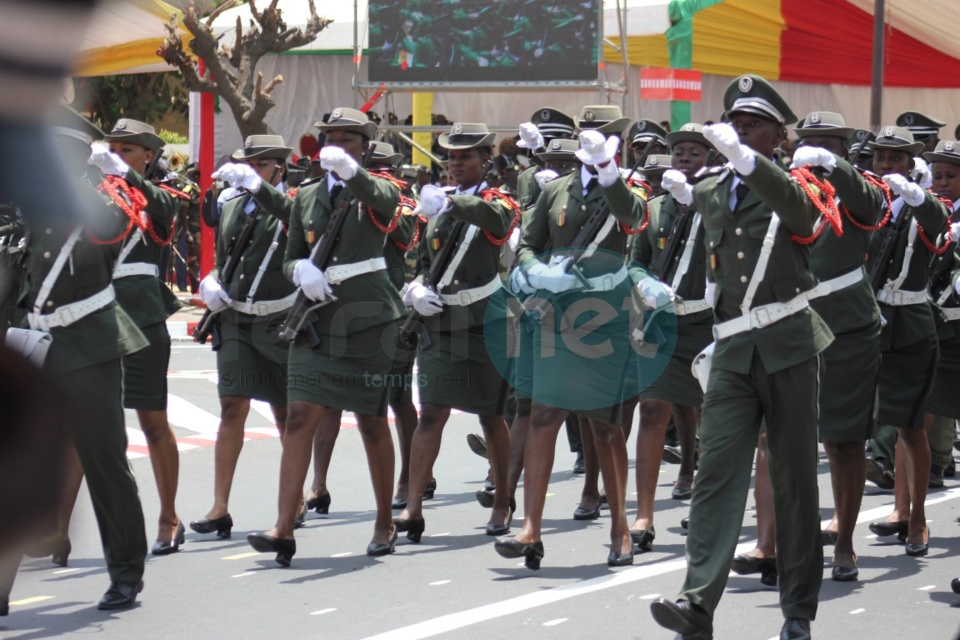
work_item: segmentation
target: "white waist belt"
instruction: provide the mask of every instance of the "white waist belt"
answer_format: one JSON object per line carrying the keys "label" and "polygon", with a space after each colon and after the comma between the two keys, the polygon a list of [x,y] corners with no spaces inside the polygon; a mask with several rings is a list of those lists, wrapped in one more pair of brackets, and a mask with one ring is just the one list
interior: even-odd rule
{"label": "white waist belt", "polygon": [[888,289],[884,288],[879,291],[876,296],[877,301],[892,306],[905,306],[925,303],[931,300],[929,294],[926,290],[920,291],[909,291]]}
{"label": "white waist belt", "polygon": [[704,300],[680,301],[674,302],[675,310],[675,314],[678,316],[686,316],[706,310],[711,309],[711,305],[707,300],[703,299]]}
{"label": "white waist belt", "polygon": [[281,299],[276,300],[249,302],[241,302],[235,301],[231,302],[230,307],[240,313],[257,316],[265,316],[289,309],[293,304],[297,296],[296,291]]}
{"label": "white waist belt", "polygon": [[387,268],[386,261],[383,257],[379,257],[353,263],[329,266],[323,270],[326,278],[331,284],[337,284],[350,278],[386,269]]}
{"label": "white waist belt", "polygon": [[949,308],[942,308],[941,310],[944,316],[947,321],[953,321],[960,320],[960,307],[953,307]]}
{"label": "white waist belt", "polygon": [[117,279],[130,276],[139,275],[145,275],[159,277],[159,270],[157,266],[149,263],[125,263],[117,266],[113,274],[113,279]]}
{"label": "white waist belt", "polygon": [[624,266],[618,272],[611,274],[606,274],[586,279],[590,284],[590,288],[585,291],[611,291],[624,281],[628,275],[628,269]]}
{"label": "white waist belt", "polygon": [[69,326],[86,316],[103,308],[115,300],[115,293],[113,288],[110,284],[106,289],[86,299],[60,306],[50,314],[42,314],[28,313],[27,316],[29,325],[32,329],[47,332],[52,328]]}
{"label": "white waist belt", "polygon": [[444,304],[455,306],[466,306],[485,299],[494,293],[501,285],[501,281],[499,276],[495,276],[490,282],[483,286],[463,290],[450,294],[439,294]]}
{"label": "white waist belt", "polygon": [[802,294],[785,303],[773,303],[761,306],[751,310],[748,314],[723,322],[714,326],[713,333],[715,339],[720,340],[744,332],[765,327],[807,308],[809,304],[806,294]]}
{"label": "white waist belt", "polygon": [[806,293],[808,299],[814,299],[828,295],[832,293],[854,285],[862,281],[864,276],[864,269],[861,267],[842,275],[822,282]]}

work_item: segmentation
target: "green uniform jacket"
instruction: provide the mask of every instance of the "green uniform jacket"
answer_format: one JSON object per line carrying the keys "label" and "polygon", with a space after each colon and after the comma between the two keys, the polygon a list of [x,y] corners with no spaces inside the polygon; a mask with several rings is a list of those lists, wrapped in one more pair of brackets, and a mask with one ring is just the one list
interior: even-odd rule
{"label": "green uniform jacket", "polygon": [[[359,169],[356,175],[346,182],[347,186],[336,199],[356,197],[349,208],[328,265],[349,264],[365,260],[384,257],[384,235],[369,218],[368,207],[383,226],[392,220],[399,201],[399,192],[389,181],[371,177],[364,169]],[[403,314],[403,305],[386,269],[350,278],[332,288],[338,300],[317,310],[315,326],[321,335],[343,336],[397,319]],[[294,267],[298,260],[309,258],[312,249],[322,236],[335,205],[330,201],[326,180],[319,180],[300,189],[295,199],[291,216],[283,268],[285,276],[292,281]]]}
{"label": "green uniform jacket", "polygon": [[[827,180],[835,187],[840,202],[843,225],[843,235],[839,237],[831,228],[825,229],[820,237],[812,245],[810,264],[811,270],[820,281],[825,281],[864,267],[873,232],[855,226],[845,214],[844,209],[860,225],[871,226],[876,225],[886,208],[886,201],[882,191],[868,183],[855,167],[837,156],[837,165]],[[860,283],[844,289],[840,292],[814,299],[811,304],[836,335],[873,325],[879,321],[879,310],[866,272]]]}
{"label": "green uniform jacket", "polygon": [[[669,242],[671,232],[681,205],[671,195],[663,194],[649,201],[650,223],[644,233],[637,236],[633,244],[631,260],[631,275],[635,282],[649,274],[653,273],[663,250]],[[706,268],[706,256],[703,240],[703,227],[702,222],[692,240],[694,246],[687,272],[683,277],[675,293],[679,299],[688,301],[703,300],[705,296]],[[668,286],[672,284],[683,253],[683,247],[681,244],[664,280]],[[713,316],[711,310],[706,310],[678,318],[679,323],[701,322]],[[691,213],[690,221],[682,231],[685,236],[689,236],[692,219]]]}
{"label": "green uniform jacket", "polygon": [[534,165],[529,167],[519,174],[517,178],[517,202],[520,204],[522,212],[534,206],[541,192],[540,186],[535,178],[536,173],[540,171],[541,167]]}
{"label": "green uniform jacket", "polygon": [[[257,275],[258,270],[272,243],[278,227],[288,224],[293,206],[293,200],[270,185],[264,183],[256,194],[237,197],[224,204],[217,237],[215,267],[211,272],[220,282],[232,300],[239,302],[247,302],[249,290]],[[268,301],[281,299],[292,293],[296,289],[284,276],[282,268],[287,241],[286,231],[281,231],[277,239],[278,245],[266,266],[266,269],[255,294],[254,301]],[[241,255],[230,282],[222,281],[222,272],[230,253],[230,248],[240,235],[246,223],[247,217],[243,210],[252,198],[258,206],[251,215],[263,215],[256,223],[251,240]]]}
{"label": "green uniform jacket", "polygon": [[[757,288],[751,307],[790,300],[813,287],[816,281],[809,269],[809,247],[792,241],[791,234],[806,237],[812,234],[816,210],[803,191],[782,168],[765,158],[757,157],[757,167],[751,175],[741,179],[751,188],[735,213],[730,210],[729,199],[732,183],[732,172],[706,177],[695,186],[695,203],[703,218],[708,262],[707,276],[718,285],[714,310],[717,324],[743,315],[740,308],[760,254],[762,243],[774,209],[781,220],[765,276]],[[832,342],[833,336],[825,322],[812,310],[806,309],[762,328],[737,334],[716,343],[713,361],[714,367],[744,374],[750,371],[753,354],[757,352],[766,371],[772,373],[805,361],[819,354]]]}
{"label": "green uniform jacket", "polygon": [[[42,314],[54,312],[58,307],[88,298],[104,290],[111,284],[113,269],[124,241],[107,245],[92,243],[90,236],[104,240],[115,238],[128,222],[126,215],[103,198],[89,183],[78,181],[77,191],[87,202],[85,210],[98,213],[104,224],[93,233],[83,233],[74,247],[71,256],[60,273],[43,307]],[[123,357],[146,347],[148,343],[134,322],[115,301],[105,307],[84,317],[70,325],[51,329],[52,342],[44,368],[54,372],[76,370]],[[18,305],[31,311],[42,284],[73,228],[66,224],[62,226],[28,230],[24,283]]]}
{"label": "green uniform jacket", "polygon": [[[947,298],[941,306],[942,309],[955,309],[960,308],[960,297],[957,293],[956,284],[960,277],[960,248],[955,241],[952,248],[942,259],[952,260],[954,267],[953,272],[949,272],[937,282],[932,283],[931,292],[934,301],[939,300],[943,293],[949,288],[952,293]],[[937,314],[938,340],[942,342],[951,342],[960,340],[960,320],[946,321],[941,314]],[[931,266],[935,266],[939,260],[935,260]]]}
{"label": "green uniform jacket", "polygon": [[[895,306],[879,303],[881,313],[888,323],[882,329],[881,340],[883,350],[896,349],[916,343],[936,334],[936,329],[932,304],[918,304]],[[926,192],[925,199],[917,208],[904,204],[900,214],[913,216],[932,243],[943,230],[950,211],[930,192]],[[927,288],[932,254],[923,243],[918,232],[907,276],[901,286],[904,291],[921,291]],[[896,247],[886,268],[884,282],[897,278],[901,270],[909,237],[909,226],[905,225],[897,240]],[[872,237],[867,268],[869,273],[875,256],[879,253],[883,242],[884,234],[882,229]],[[890,219],[888,226],[894,222]]]}
{"label": "green uniform jacket", "polygon": [[400,216],[396,228],[385,238],[384,254],[390,279],[398,291],[405,285],[405,279],[406,255],[408,250],[413,251],[417,248],[411,245],[418,227],[421,223],[419,216],[409,215],[413,212],[402,206],[403,210]]}
{"label": "green uniform jacket", "polygon": [[[114,285],[119,303],[139,327],[145,327],[164,321],[180,308],[178,300],[160,278],[147,275],[135,275],[114,280]],[[128,184],[144,193],[147,203],[145,209],[158,236],[165,240],[169,237],[171,225],[179,209],[179,202],[173,195],[145,180],[135,171],[130,169],[126,177]],[[143,263],[160,266],[163,249],[150,238],[148,233],[144,233],[143,241],[137,243],[125,260],[124,264]]]}
{"label": "green uniform jacket", "polygon": [[[577,235],[595,207],[600,206],[605,198],[610,207],[610,211],[618,222],[632,228],[638,226],[644,215],[646,203],[640,196],[630,190],[621,176],[608,188],[595,187],[584,197],[580,170],[554,180],[545,185],[532,211],[524,215],[522,233],[517,255],[517,263],[527,272],[542,253],[549,251],[570,248]],[[627,243],[627,235],[618,223],[600,244],[596,253],[588,259],[579,260],[578,264],[585,276],[590,277],[616,272],[623,264]]]}
{"label": "green uniform jacket", "polygon": [[[467,195],[450,195],[451,208],[443,214],[432,218],[427,224],[419,249],[419,266],[417,279],[422,282],[440,248],[450,241],[455,241],[459,247],[471,224],[479,228],[464,256],[453,275],[450,285],[440,293],[449,294],[486,285],[499,275],[501,247],[489,241],[483,231],[489,232],[497,241],[511,233],[514,216],[514,212],[508,204],[498,197],[488,202],[479,196]],[[456,324],[451,322],[451,309],[447,304],[441,313],[423,319],[429,330],[450,331],[454,324],[459,328],[466,328],[482,325],[489,298],[468,305],[466,317],[462,322],[458,314]],[[455,220],[467,222],[456,239],[450,238],[450,232]]]}

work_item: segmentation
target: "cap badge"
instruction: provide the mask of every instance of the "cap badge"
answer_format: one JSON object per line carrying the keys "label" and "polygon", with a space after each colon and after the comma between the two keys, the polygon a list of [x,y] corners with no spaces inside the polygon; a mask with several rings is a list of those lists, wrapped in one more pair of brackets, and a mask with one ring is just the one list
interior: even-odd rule
{"label": "cap badge", "polygon": [[857,130],[855,134],[857,140],[860,141],[864,140],[867,136],[867,131],[863,130]]}
{"label": "cap badge", "polygon": [[120,119],[116,124],[114,128],[116,129],[114,130],[125,130],[127,125],[125,119]]}
{"label": "cap badge", "polygon": [[821,120],[821,115],[818,113],[813,113],[810,115],[809,122],[812,124],[816,124],[820,122]]}
{"label": "cap badge", "polygon": [[944,150],[947,151],[953,151],[954,149],[954,142],[950,141],[946,141],[944,144]]}
{"label": "cap badge", "polygon": [[247,137],[245,141],[245,148],[250,148],[252,145],[253,141],[252,137]]}
{"label": "cap badge", "polygon": [[587,122],[593,122],[595,119],[595,115],[593,111],[586,111],[584,114],[583,120]]}
{"label": "cap badge", "polygon": [[882,136],[885,137],[893,137],[894,135],[894,127],[890,126],[887,127],[882,130]]}
{"label": "cap badge", "polygon": [[638,133],[643,131],[647,128],[647,124],[645,121],[641,121],[637,123],[635,128]]}
{"label": "cap badge", "polygon": [[681,127],[681,131],[689,132],[691,131],[695,131],[695,126],[693,123],[689,123],[687,124],[686,124]]}
{"label": "cap badge", "polygon": [[554,139],[551,143],[551,148],[554,149],[559,149],[561,145],[560,143],[560,139]]}
{"label": "cap badge", "polygon": [[659,159],[654,156],[649,158],[649,164],[654,166],[659,164]]}
{"label": "cap badge", "polygon": [[907,126],[911,126],[915,124],[915,119],[913,114],[907,114],[904,119],[904,121]]}
{"label": "cap badge", "polygon": [[540,111],[540,118],[542,122],[546,122],[550,120],[551,118],[551,114],[549,110],[545,109]]}
{"label": "cap badge", "polygon": [[335,108],[331,114],[331,119],[335,119],[333,120],[339,119],[342,117],[343,113],[341,108]]}
{"label": "cap badge", "polygon": [[739,79],[738,84],[738,88],[741,93],[747,93],[751,91],[753,87],[753,79],[748,76],[744,76]]}
{"label": "cap badge", "polygon": [[451,132],[454,135],[459,135],[463,133],[463,125],[459,123],[453,125]]}

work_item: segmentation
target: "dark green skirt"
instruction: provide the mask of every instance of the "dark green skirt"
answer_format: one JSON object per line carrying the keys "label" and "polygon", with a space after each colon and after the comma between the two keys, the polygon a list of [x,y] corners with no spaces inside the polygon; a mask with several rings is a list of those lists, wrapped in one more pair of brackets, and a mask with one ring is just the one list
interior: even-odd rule
{"label": "dark green skirt", "polygon": [[333,336],[323,335],[320,344],[312,349],[302,333],[289,350],[287,398],[289,402],[302,401],[369,416],[382,417],[387,416],[387,402],[393,383],[389,375],[393,368],[396,351],[394,341],[398,327],[397,323],[391,322],[366,328],[346,336]]}
{"label": "dark green skirt", "polygon": [[641,386],[639,395],[641,399],[659,399],[681,406],[698,407],[702,404],[703,392],[698,380],[692,374],[691,367],[693,360],[712,340],[713,315],[711,310],[700,314],[694,314],[690,316],[678,317],[674,337],[670,335],[670,326],[665,327],[663,335],[667,340],[667,344],[673,347],[671,354],[668,346],[665,352],[668,360],[665,364],[660,361],[663,356],[659,353],[653,357],[644,357],[642,348],[636,358],[638,366],[638,376]]}
{"label": "dark green skirt", "polygon": [[929,338],[898,349],[883,351],[881,355],[880,377],[878,386],[879,402],[878,423],[901,428],[922,428],[927,404],[938,362],[938,342],[932,334]]}
{"label": "dark green skirt", "polygon": [[149,343],[147,347],[123,358],[123,405],[125,409],[161,411],[167,409],[167,377],[171,348],[171,342],[165,321],[139,328]]}
{"label": "dark green skirt", "polygon": [[[939,343],[939,361],[930,396],[927,409],[930,413],[954,419],[960,419],[960,335]],[[960,321],[954,321],[959,325]]]}
{"label": "dark green skirt", "polygon": [[844,442],[861,442],[872,436],[874,430],[877,411],[877,381],[881,363],[880,344],[880,324],[878,322],[857,331],[835,335],[835,341],[823,352],[824,363],[819,396],[819,437],[821,441]]}
{"label": "dark green skirt", "polygon": [[508,384],[491,360],[485,341],[483,325],[477,325],[466,330],[454,333],[446,332],[435,332],[430,335],[434,343],[428,350],[420,352],[417,357],[419,395],[421,403],[429,403],[483,416],[503,415],[507,398]]}
{"label": "dark green skirt", "polygon": [[278,337],[278,328],[286,316],[286,312],[261,317],[251,316],[226,310],[221,315],[218,329],[219,337],[216,353],[218,375],[218,393],[220,397],[234,396],[265,401],[274,406],[287,406],[287,363],[290,344]]}

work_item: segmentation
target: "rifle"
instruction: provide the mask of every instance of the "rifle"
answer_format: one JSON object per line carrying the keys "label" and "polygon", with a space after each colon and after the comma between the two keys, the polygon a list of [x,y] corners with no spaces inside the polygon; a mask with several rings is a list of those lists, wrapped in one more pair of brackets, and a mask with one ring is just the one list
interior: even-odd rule
{"label": "rifle", "polygon": [[935,286],[944,276],[949,274],[953,271],[955,263],[955,242],[948,242],[954,246],[954,250],[948,250],[941,255],[935,256],[928,282],[928,290],[933,291]]}
{"label": "rifle", "polygon": [[[454,250],[460,245],[457,241],[467,223],[457,218],[450,227],[447,236],[449,240],[439,249],[432,262],[429,271],[424,274],[424,285],[436,292],[436,287],[449,265],[454,255]],[[420,343],[422,349],[428,349],[432,343],[423,323],[421,314],[412,308],[401,326],[395,341],[397,347],[403,350],[414,351]],[[477,195],[482,184],[493,167],[493,162],[489,161],[483,165],[481,176],[471,195]]]}
{"label": "rifle", "polygon": [[[604,200],[601,205],[590,215],[573,241],[570,247],[579,248],[587,247],[594,240],[610,213],[608,201]],[[538,312],[541,319],[549,313],[553,306],[552,300],[542,295],[532,299],[529,306],[525,305],[528,312]],[[577,267],[576,262],[585,255],[582,252],[577,260],[571,260],[566,263],[565,271],[574,273],[581,281],[585,287],[589,286],[589,281]],[[625,181],[628,182],[645,161],[650,152],[646,151],[637,159]]]}
{"label": "rifle", "polygon": [[871,264],[870,275],[871,286],[876,294],[884,287],[889,264],[895,251],[900,236],[909,223],[910,216],[907,211],[901,210],[899,218],[892,224],[880,230],[883,235],[881,246],[875,258]]}
{"label": "rifle", "polygon": [[[331,214],[326,227],[311,260],[318,269],[325,269],[332,256],[335,245],[347,216],[348,210],[357,198],[351,193],[347,198],[342,196]],[[280,337],[288,342],[292,342],[305,324],[308,316],[311,312],[336,300],[332,295],[320,302],[313,301],[304,294],[302,289],[298,289],[296,298],[279,330]],[[312,324],[307,324],[311,349],[320,346],[321,339]],[[366,168],[374,152],[374,145],[370,143],[361,160],[361,167]]]}
{"label": "rifle", "polygon": [[[243,228],[228,250],[228,255],[221,275],[220,282],[230,282],[239,264],[243,253],[251,241],[256,223],[265,215],[258,203],[256,211],[245,219]],[[204,314],[192,333],[193,339],[201,344],[205,344],[207,339],[213,331],[213,325],[216,319],[223,310],[216,312],[206,309]],[[271,177],[270,184],[275,179],[280,166],[278,166]]]}

